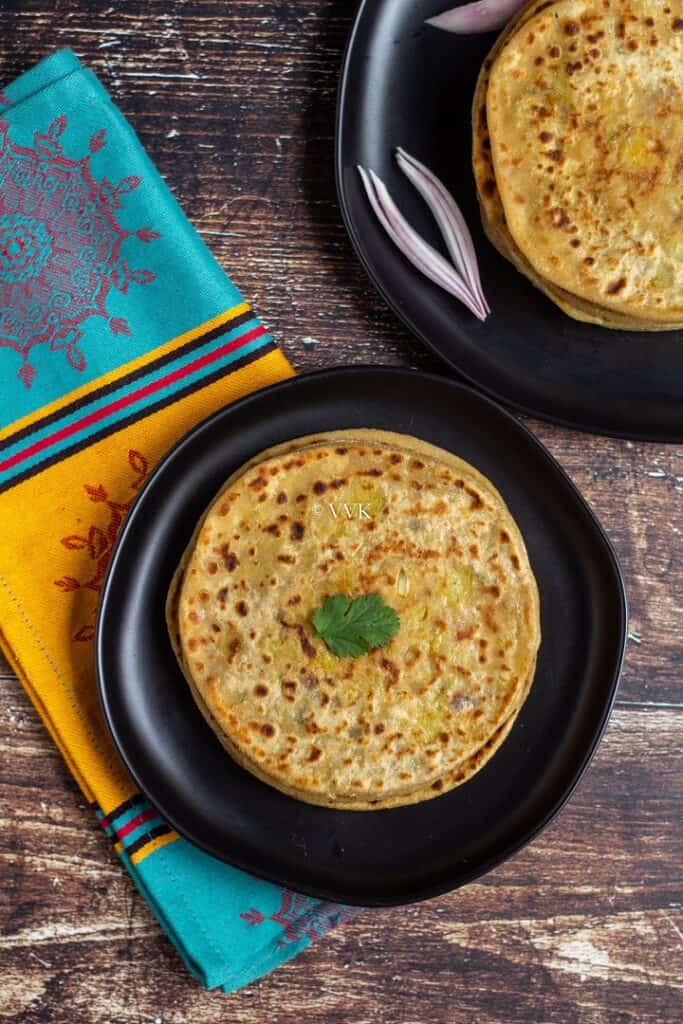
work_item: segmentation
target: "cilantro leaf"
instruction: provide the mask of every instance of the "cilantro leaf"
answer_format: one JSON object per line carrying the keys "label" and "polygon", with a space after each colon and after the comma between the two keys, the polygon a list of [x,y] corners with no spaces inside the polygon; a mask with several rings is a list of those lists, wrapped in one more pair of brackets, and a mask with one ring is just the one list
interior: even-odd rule
{"label": "cilantro leaf", "polygon": [[358,657],[369,652],[372,648],[384,646],[398,631],[400,624],[399,615],[377,594],[363,595],[352,600],[341,593],[325,599],[322,605],[312,613],[311,622],[332,653],[341,657]]}

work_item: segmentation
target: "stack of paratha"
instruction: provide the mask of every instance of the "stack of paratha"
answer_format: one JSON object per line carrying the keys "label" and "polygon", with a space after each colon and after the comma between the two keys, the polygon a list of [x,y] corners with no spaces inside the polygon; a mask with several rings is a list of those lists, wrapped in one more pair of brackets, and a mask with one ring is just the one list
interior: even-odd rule
{"label": "stack of paratha", "polygon": [[524,7],[499,37],[483,67],[476,90],[473,109],[473,152],[474,170],[485,231],[497,249],[570,316],[609,327],[636,330],[670,330],[683,327],[683,5],[680,0],[536,0]]}
{"label": "stack of paratha", "polygon": [[[233,758],[260,779],[301,800],[346,809],[376,809],[425,800],[453,788],[478,770],[505,739],[531,686],[540,636],[538,592],[520,532],[498,492],[486,478],[454,455],[410,437],[370,429],[305,437],[262,453],[231,477],[200,522],[173,581],[167,607],[170,634],[179,662],[201,711]],[[400,616],[399,630],[388,643],[356,658],[333,655],[310,621],[326,597],[338,594],[351,598],[376,593]]]}

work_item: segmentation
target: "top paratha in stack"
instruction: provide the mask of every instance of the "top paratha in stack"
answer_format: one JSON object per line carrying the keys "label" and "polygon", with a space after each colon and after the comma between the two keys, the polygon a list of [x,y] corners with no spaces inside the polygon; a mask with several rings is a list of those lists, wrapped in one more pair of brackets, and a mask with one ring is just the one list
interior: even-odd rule
{"label": "top paratha in stack", "polygon": [[505,29],[482,68],[473,105],[473,161],[484,226],[496,247],[572,317],[613,327],[646,330],[669,330],[683,327],[683,9],[682,0],[544,0],[527,5]]}
{"label": "top paratha in stack", "polygon": [[[471,775],[503,741],[531,685],[540,635],[538,593],[521,535],[497,490],[479,472],[449,453],[403,435],[357,430],[301,439],[260,455],[230,479],[203,519],[185,555],[168,599],[169,625],[180,663],[203,713],[235,760],[268,783],[305,801],[352,809],[391,806],[437,795]],[[311,614],[330,594],[379,594],[400,616],[400,629],[390,643],[356,659],[333,656],[311,624]]]}

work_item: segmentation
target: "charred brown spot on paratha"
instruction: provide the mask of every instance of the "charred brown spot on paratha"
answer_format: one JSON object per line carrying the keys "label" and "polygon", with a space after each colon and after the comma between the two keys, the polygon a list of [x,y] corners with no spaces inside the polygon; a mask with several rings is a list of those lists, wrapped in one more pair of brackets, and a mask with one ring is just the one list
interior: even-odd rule
{"label": "charred brown spot on paratha", "polygon": [[221,549],[221,553],[223,560],[224,567],[230,572],[232,572],[239,566],[239,561],[236,554],[230,550],[228,545],[224,544]]}
{"label": "charred brown spot on paratha", "polygon": [[293,630],[297,635],[301,649],[306,656],[310,658],[315,657],[316,649],[309,638],[304,627],[301,623],[289,623],[282,619],[282,624],[285,628]]}

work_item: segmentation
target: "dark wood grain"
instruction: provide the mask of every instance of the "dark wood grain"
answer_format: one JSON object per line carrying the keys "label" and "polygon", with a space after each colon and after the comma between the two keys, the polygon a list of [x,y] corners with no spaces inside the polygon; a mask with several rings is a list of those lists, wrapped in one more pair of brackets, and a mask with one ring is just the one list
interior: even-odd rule
{"label": "dark wood grain", "polygon": [[[680,681],[683,617],[681,605],[683,458],[682,449],[585,436],[543,423],[529,423],[591,502],[615,544],[628,581],[632,637],[615,712],[594,764],[560,818],[536,842],[476,885],[418,906],[365,913],[262,981],[233,996],[206,993],[189,977],[110,850],[16,680],[0,667],[0,1018],[23,1024],[266,1021],[353,1024],[466,1024],[673,1024],[683,1019],[682,886],[683,704]],[[56,45],[69,45],[100,74],[213,252],[261,314],[298,370],[372,361],[440,369],[383,307],[354,259],[340,222],[333,185],[333,129],[337,72],[354,5],[327,0],[85,3],[72,0],[0,2],[0,81],[8,81]]]}

